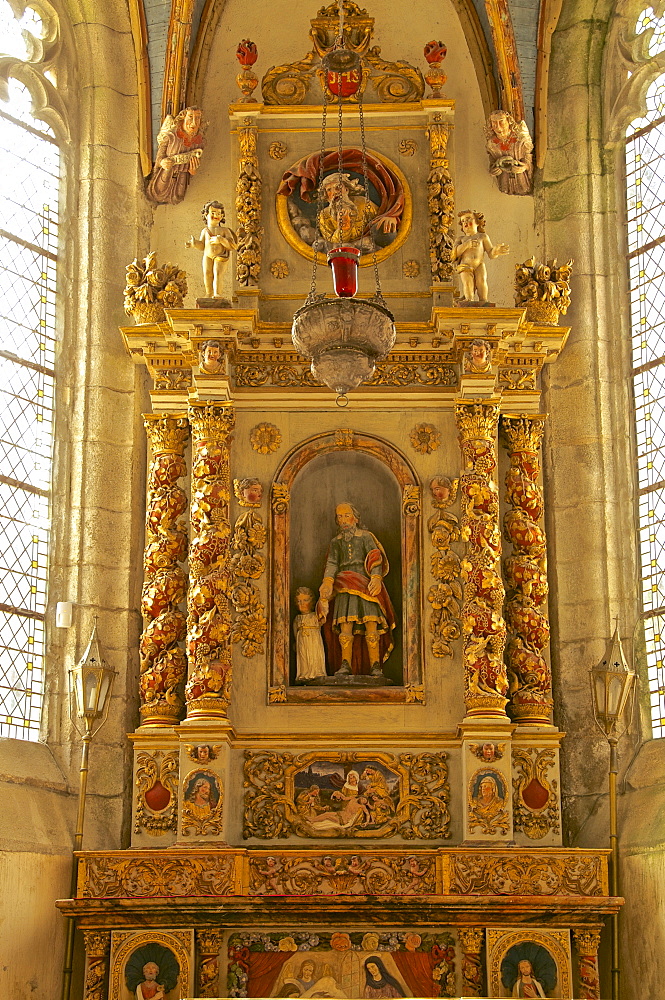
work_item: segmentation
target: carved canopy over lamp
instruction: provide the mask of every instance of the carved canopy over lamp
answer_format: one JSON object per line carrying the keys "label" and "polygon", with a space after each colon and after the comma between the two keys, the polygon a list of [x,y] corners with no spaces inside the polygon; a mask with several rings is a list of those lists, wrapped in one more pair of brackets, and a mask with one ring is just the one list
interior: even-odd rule
{"label": "carved canopy over lamp", "polygon": [[[370,222],[372,209],[370,201],[361,87],[362,71],[359,55],[347,46],[344,33],[343,3],[339,2],[340,26],[335,46],[322,60],[324,70],[322,136],[317,192],[317,210],[316,229],[319,238],[315,244],[311,288],[306,302],[294,315],[292,337],[295,348],[311,360],[312,373],[338,394],[338,404],[345,405],[345,394],[373,375],[377,361],[385,358],[394,344],[396,336],[394,318],[388,309],[381,293],[373,234]],[[362,173],[364,185],[364,205],[360,208],[345,195],[344,188],[357,184],[343,169],[342,99],[357,95],[362,145]],[[330,94],[338,98],[338,156],[337,173],[324,180],[327,105]],[[372,299],[356,299],[358,266],[362,250],[369,244],[373,259],[376,289]],[[325,250],[333,275],[335,300],[316,294],[316,274],[318,251]],[[328,226],[320,226],[325,192],[329,190]]]}

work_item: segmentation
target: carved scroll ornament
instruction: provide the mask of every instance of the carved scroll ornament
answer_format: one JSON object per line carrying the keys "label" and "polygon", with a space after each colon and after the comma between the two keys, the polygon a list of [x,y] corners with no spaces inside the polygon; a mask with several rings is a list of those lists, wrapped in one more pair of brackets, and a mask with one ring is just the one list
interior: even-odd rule
{"label": "carved scroll ornament", "polygon": [[548,772],[555,767],[555,752],[550,749],[533,750],[514,747],[512,753],[513,767],[517,773],[513,780],[514,791],[513,806],[513,821],[515,830],[523,830],[530,839],[537,840],[541,839],[549,833],[559,831],[559,811],[556,779],[548,779]]}
{"label": "carved scroll ornament", "polygon": [[136,788],[136,803],[134,831],[138,833],[143,829],[152,836],[159,836],[167,831],[176,829],[178,791],[177,787],[178,771],[178,753],[157,751],[153,754],[142,752],[138,753],[136,761],[137,765],[135,780]]}
{"label": "carved scroll ornament", "polygon": [[448,510],[457,497],[459,479],[451,480],[446,477],[436,477],[430,484],[435,512],[427,522],[434,551],[431,556],[431,571],[436,583],[429,589],[428,600],[432,607],[429,628],[432,637],[431,642],[432,654],[436,657],[452,656],[452,642],[460,638],[461,632],[460,616],[462,595],[460,579],[461,566],[460,559],[451,547],[451,542],[460,539],[459,519]]}
{"label": "carved scroll ornament", "polygon": [[453,264],[450,259],[454,240],[454,185],[449,170],[447,151],[449,128],[445,123],[433,121],[427,128],[427,135],[430,145],[430,165],[427,180],[427,187],[429,218],[429,243],[431,276],[434,282],[451,282],[453,273]]}

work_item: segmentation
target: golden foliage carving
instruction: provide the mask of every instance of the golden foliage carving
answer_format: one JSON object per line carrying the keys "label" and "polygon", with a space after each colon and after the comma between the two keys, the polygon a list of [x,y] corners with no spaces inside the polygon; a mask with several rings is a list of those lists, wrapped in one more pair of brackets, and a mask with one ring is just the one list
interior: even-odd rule
{"label": "golden foliage carving", "polygon": [[531,854],[512,850],[509,858],[490,854],[454,854],[449,859],[449,893],[471,895],[492,895],[507,896],[516,895],[539,896],[601,896],[606,891],[603,876],[603,861],[600,856],[577,855],[558,857],[536,858]]}
{"label": "golden foliage carving", "polygon": [[[514,796],[513,801],[513,821],[515,830],[523,830],[530,839],[539,840],[550,832],[559,832],[559,812],[556,779],[549,781],[547,775],[549,770],[555,766],[555,752],[550,749],[532,750],[514,747],[512,751],[513,767],[519,772],[513,779]],[[523,797],[524,790],[533,783],[537,783],[547,796],[544,805],[540,808],[534,808],[527,805]]]}
{"label": "golden foliage carving", "polygon": [[544,264],[532,257],[521,264],[516,265],[515,282],[515,303],[518,307],[527,305],[526,320],[544,325],[557,325],[560,313],[565,315],[570,305],[570,280],[574,261],[570,259],[564,264],[559,265],[556,259]]}
{"label": "golden foliage carving", "polygon": [[249,895],[331,895],[335,894],[354,895],[417,895],[437,892],[435,858],[416,855],[394,857],[377,855],[372,856],[352,854],[342,855],[336,854],[334,858],[327,856],[315,856],[299,857],[274,855],[270,857],[250,857],[249,872]]}
{"label": "golden foliage carving", "polygon": [[453,266],[450,256],[454,240],[454,202],[455,192],[447,158],[448,126],[443,123],[433,122],[428,126],[427,135],[430,145],[430,165],[427,180],[428,209],[430,218],[429,233],[430,268],[433,282],[451,282],[453,273]]}
{"label": "golden foliage carving", "polygon": [[234,855],[223,855],[217,852],[200,856],[180,853],[173,857],[161,851],[157,854],[128,857],[94,857],[86,859],[84,883],[80,895],[86,898],[138,898],[154,896],[174,897],[181,896],[227,896],[234,892]]}
{"label": "golden foliage carving", "polygon": [[126,285],[124,295],[124,308],[126,313],[133,316],[139,324],[159,323],[164,321],[166,308],[182,308],[184,297],[187,293],[187,275],[177,265],[169,264],[157,265],[156,252],[151,252],[142,260],[136,259],[126,267]]}
{"label": "golden foliage carving", "polygon": [[457,495],[459,479],[451,480],[439,478],[432,481],[431,487],[440,492],[439,484],[444,484],[445,497],[441,499],[433,498],[435,512],[428,521],[428,527],[434,551],[431,556],[431,571],[436,583],[428,590],[428,601],[432,606],[429,628],[432,638],[432,654],[436,657],[452,656],[452,642],[460,638],[461,632],[460,612],[463,593],[460,581],[461,561],[450,545],[461,537],[458,517],[447,510],[455,501]]}
{"label": "golden foliage carving", "polygon": [[229,636],[231,643],[240,643],[242,654],[250,658],[265,649],[263,643],[267,628],[266,611],[258,589],[252,581],[262,577],[265,567],[265,559],[259,550],[265,545],[266,532],[261,516],[254,509],[240,515],[236,521],[231,541],[230,576],[230,599],[237,616],[231,626]]}
{"label": "golden foliage carving", "polygon": [[256,152],[257,130],[250,119],[245,119],[245,125],[238,132],[240,155],[239,173],[236,185],[236,215],[239,232],[239,241],[236,256],[236,277],[239,284],[245,287],[258,285],[261,267],[262,243],[263,229],[261,223],[261,198],[262,184],[259,168],[259,162]]}

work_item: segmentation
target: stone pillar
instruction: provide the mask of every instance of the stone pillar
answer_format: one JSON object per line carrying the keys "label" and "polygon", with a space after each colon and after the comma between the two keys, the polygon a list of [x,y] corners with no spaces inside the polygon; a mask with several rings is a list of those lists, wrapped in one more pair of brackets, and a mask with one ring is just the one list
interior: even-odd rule
{"label": "stone pillar", "polygon": [[503,656],[506,628],[502,615],[504,590],[499,568],[501,549],[498,491],[494,476],[496,468],[496,433],[499,413],[497,404],[486,402],[461,402],[456,405],[456,420],[464,464],[460,480],[462,515],[462,538],[467,544],[466,555],[462,562],[462,578],[464,582],[464,599],[462,611],[464,677],[464,693],[467,718],[485,717],[506,719],[505,708],[508,685]]}
{"label": "stone pillar", "polygon": [[481,997],[483,993],[483,980],[481,960],[480,956],[484,942],[485,934],[483,928],[465,928],[458,930],[458,937],[462,951],[462,995],[466,997]]}
{"label": "stone pillar", "polygon": [[545,418],[545,414],[522,414],[514,416],[502,415],[501,426],[510,459],[510,466],[506,475],[506,501],[511,505],[504,518],[505,536],[512,542],[513,552],[503,561],[508,591],[506,618],[510,634],[507,646],[507,662],[512,675],[511,686],[516,685],[512,695],[511,716],[517,722],[540,725],[550,725],[553,702],[550,664],[543,654],[549,642],[549,624],[547,614],[547,566],[545,533],[539,525],[543,514],[543,495],[540,483],[540,448]]}
{"label": "stone pillar", "polygon": [[192,436],[191,536],[189,561],[190,583],[188,594],[187,647],[189,669],[186,693],[188,719],[209,720],[226,719],[230,696],[231,674],[231,653],[229,638],[232,621],[229,597],[228,551],[231,533],[229,450],[235,417],[232,404],[190,403],[189,414]]}
{"label": "stone pillar", "polygon": [[184,703],[183,688],[186,672],[185,651],[177,644],[185,638],[185,616],[179,606],[186,596],[187,578],[181,564],[187,553],[187,535],[184,523],[178,520],[187,507],[186,493],[176,484],[185,474],[184,448],[189,432],[186,418],[155,414],[145,414],[144,422],[152,453],[148,476],[146,527],[146,546],[144,554],[145,581],[143,586],[141,608],[146,623],[140,645],[140,711],[142,726],[171,726],[177,724]]}
{"label": "stone pillar", "polygon": [[86,954],[86,967],[84,1000],[106,1000],[106,984],[111,935],[110,931],[96,930],[84,930],[83,935]]}
{"label": "stone pillar", "polygon": [[215,929],[202,929],[196,931],[196,939],[199,956],[197,997],[216,997],[220,995],[219,982],[219,955],[222,944],[222,932]]}
{"label": "stone pillar", "polygon": [[579,987],[579,995],[582,1000],[600,1000],[600,984],[598,962],[598,952],[600,941],[600,929],[573,930],[573,937],[578,955]]}

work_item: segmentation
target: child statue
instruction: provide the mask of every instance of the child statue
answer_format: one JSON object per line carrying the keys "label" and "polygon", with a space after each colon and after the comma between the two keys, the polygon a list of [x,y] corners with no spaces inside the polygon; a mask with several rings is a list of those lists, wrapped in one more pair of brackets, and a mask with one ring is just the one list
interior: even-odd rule
{"label": "child statue", "polygon": [[456,242],[451,251],[451,261],[460,261],[456,265],[462,287],[463,296],[457,301],[462,304],[474,302],[474,293],[477,292],[479,304],[485,304],[488,300],[487,274],[484,260],[485,252],[491,260],[509,252],[509,246],[501,242],[495,248],[485,232],[484,214],[465,209],[458,216],[463,234]]}
{"label": "child statue", "polygon": [[165,995],[163,986],[156,981],[160,971],[159,966],[154,962],[148,962],[143,967],[143,972],[144,980],[137,985],[136,990],[136,1000],[164,1000]]}
{"label": "child statue", "polygon": [[313,591],[306,587],[299,587],[296,592],[296,602],[299,612],[294,619],[293,626],[296,642],[297,681],[304,681],[326,676],[325,655],[321,631],[322,622],[314,609],[316,597]]}
{"label": "child statue", "polygon": [[225,214],[223,205],[218,201],[210,201],[204,205],[201,213],[205,223],[198,240],[192,235],[185,245],[188,248],[195,248],[203,251],[202,265],[203,277],[207,298],[222,298],[222,277],[224,268],[230,257],[231,251],[237,249],[238,242],[236,234],[230,229],[224,226]]}

